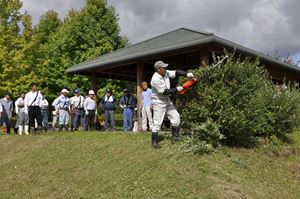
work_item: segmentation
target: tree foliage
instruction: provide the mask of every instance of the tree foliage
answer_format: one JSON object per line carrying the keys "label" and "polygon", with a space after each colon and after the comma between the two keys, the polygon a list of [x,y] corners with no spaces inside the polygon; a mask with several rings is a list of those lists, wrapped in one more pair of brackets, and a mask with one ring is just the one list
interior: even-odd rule
{"label": "tree foliage", "polygon": [[30,82],[36,82],[49,98],[53,99],[60,90],[65,87],[73,90],[78,87],[85,91],[91,88],[87,77],[72,75],[66,75],[64,70],[73,65],[101,55],[125,46],[127,43],[127,39],[120,36],[120,32],[117,15],[113,7],[107,5],[104,0],[86,0],[86,4],[81,10],[71,10],[64,20],[59,19],[57,11],[51,10],[42,15],[38,24],[33,28],[31,18],[27,12],[19,13],[23,3],[19,0],[0,0],[0,7],[1,11],[0,16],[0,78],[1,82],[0,93],[11,92],[15,97],[20,91],[27,90]]}

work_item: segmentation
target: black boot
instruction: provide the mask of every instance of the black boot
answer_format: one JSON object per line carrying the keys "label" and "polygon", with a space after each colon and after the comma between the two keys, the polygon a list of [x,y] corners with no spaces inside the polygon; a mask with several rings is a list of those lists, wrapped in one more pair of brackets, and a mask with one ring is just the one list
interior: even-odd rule
{"label": "black boot", "polygon": [[18,134],[18,128],[14,128],[14,133],[17,134]]}
{"label": "black boot", "polygon": [[63,125],[59,125],[59,131],[62,131],[63,127]]}
{"label": "black boot", "polygon": [[161,147],[158,142],[158,132],[152,132],[152,136],[151,140],[152,142],[152,147],[156,149],[162,148]]}
{"label": "black boot", "polygon": [[179,134],[180,128],[180,126],[175,126],[177,127],[173,126],[172,127],[172,139],[175,143],[176,142],[180,140]]}
{"label": "black boot", "polygon": [[64,125],[64,131],[68,131],[68,125]]}

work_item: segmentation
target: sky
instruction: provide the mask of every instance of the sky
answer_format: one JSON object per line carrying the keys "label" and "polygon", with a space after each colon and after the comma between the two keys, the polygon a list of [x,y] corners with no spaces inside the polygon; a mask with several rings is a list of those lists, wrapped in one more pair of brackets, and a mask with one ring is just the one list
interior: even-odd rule
{"label": "sky", "polygon": [[[300,0],[196,0],[107,0],[108,4],[114,6],[118,15],[121,34],[128,37],[131,44],[183,27],[207,32],[211,32],[218,36],[231,41],[266,54],[273,55],[278,54],[283,58],[289,55],[296,61],[300,60]],[[58,12],[61,18],[65,17],[71,8],[78,9],[85,5],[85,0],[23,0],[23,10],[27,10],[33,19],[33,24],[37,24],[40,16],[48,10],[52,9]]]}

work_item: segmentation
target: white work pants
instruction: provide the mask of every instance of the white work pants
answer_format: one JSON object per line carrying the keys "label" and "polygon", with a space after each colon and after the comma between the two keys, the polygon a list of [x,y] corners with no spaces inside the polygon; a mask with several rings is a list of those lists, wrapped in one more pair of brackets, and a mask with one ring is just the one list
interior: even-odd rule
{"label": "white work pants", "polygon": [[145,132],[147,129],[147,123],[149,123],[149,127],[152,131],[153,125],[152,111],[150,106],[146,106],[148,107],[142,107],[142,128]]}
{"label": "white work pants", "polygon": [[180,116],[173,104],[170,102],[166,102],[168,103],[161,103],[153,104],[153,125],[152,132],[158,132],[161,128],[165,115],[166,113],[168,118],[169,119],[172,126],[176,127],[180,125]]}

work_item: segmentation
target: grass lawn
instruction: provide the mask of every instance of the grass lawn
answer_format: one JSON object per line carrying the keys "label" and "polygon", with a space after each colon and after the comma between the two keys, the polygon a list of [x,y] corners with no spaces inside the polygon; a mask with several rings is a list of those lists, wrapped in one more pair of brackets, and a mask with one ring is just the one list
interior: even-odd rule
{"label": "grass lawn", "polygon": [[167,138],[161,142],[162,149],[156,151],[150,147],[150,134],[114,133],[93,132],[63,133],[56,132],[38,135],[21,136],[13,135],[0,135],[0,198],[271,198],[300,198],[300,134],[295,132],[292,136],[293,143],[291,147],[296,148],[296,154],[278,157],[270,155],[259,149],[241,149],[224,147],[220,150],[210,155],[198,156],[180,152],[180,144],[172,144]]}

